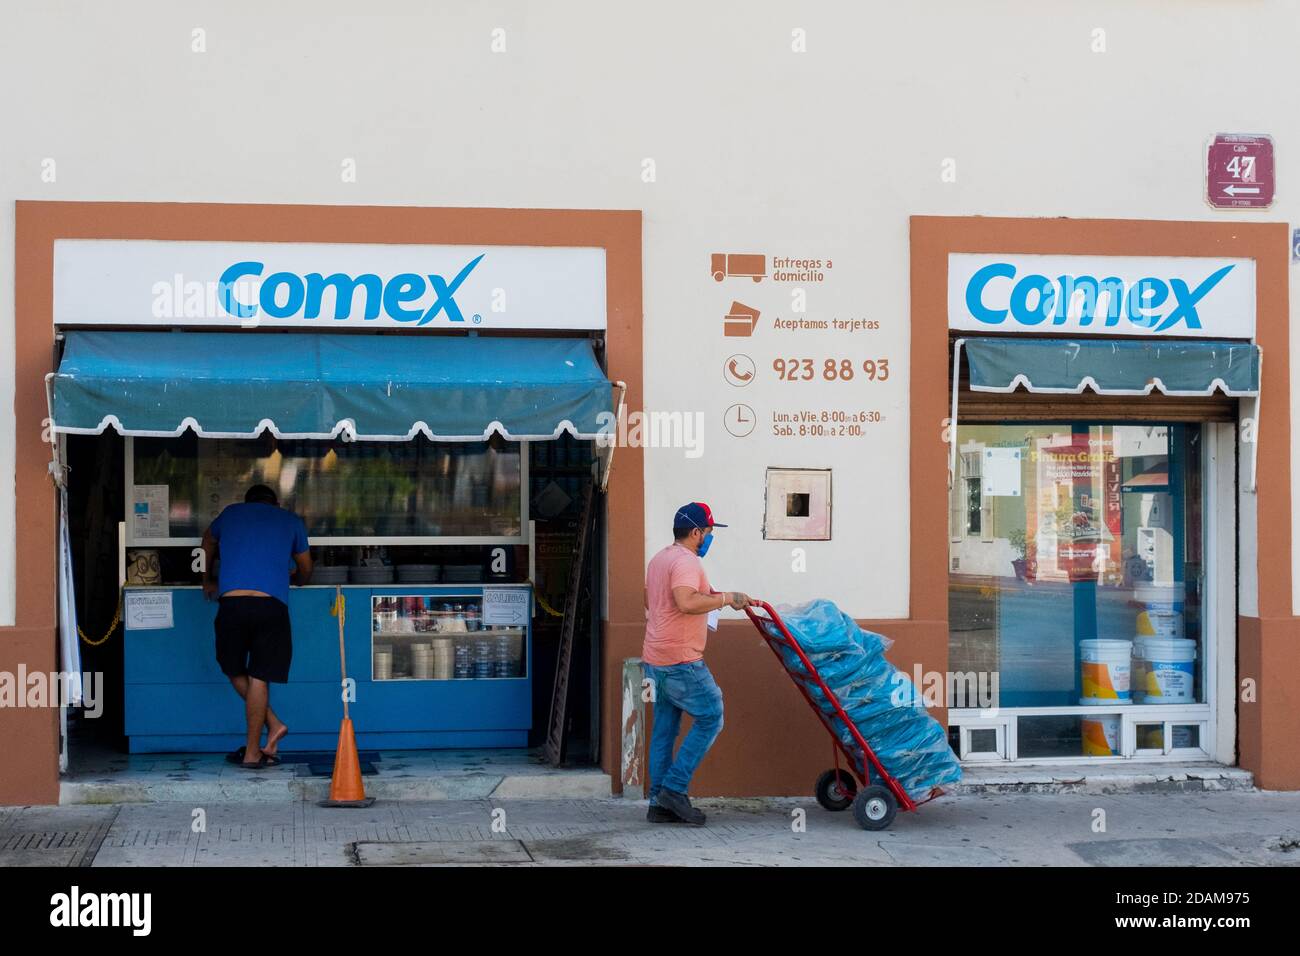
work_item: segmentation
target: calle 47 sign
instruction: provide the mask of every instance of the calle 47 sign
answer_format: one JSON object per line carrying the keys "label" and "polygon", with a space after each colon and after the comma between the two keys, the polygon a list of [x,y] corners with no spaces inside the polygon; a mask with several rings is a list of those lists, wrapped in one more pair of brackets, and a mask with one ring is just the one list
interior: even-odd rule
{"label": "calle 47 sign", "polygon": [[1218,134],[1207,148],[1206,199],[1214,208],[1265,208],[1273,204],[1275,189],[1275,168],[1272,138],[1263,135]]}

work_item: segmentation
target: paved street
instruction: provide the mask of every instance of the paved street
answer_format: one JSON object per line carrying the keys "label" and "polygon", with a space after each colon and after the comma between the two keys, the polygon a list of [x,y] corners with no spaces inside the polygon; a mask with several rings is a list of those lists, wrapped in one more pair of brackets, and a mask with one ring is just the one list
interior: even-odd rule
{"label": "paved street", "polygon": [[[645,823],[645,803],[620,799],[379,801],[369,809],[322,809],[307,801],[215,803],[200,807],[178,802],[105,806],[0,808],[0,866],[142,866],[613,865],[805,866],[810,865],[1023,865],[1027,866],[1300,865],[1300,793],[1230,792],[1024,793],[982,793],[945,796],[914,815],[901,815],[890,830],[872,834],[858,828],[848,813],[829,814],[807,799],[699,801],[709,814],[708,826],[700,829]],[[1092,831],[1103,811],[1105,832]]]}

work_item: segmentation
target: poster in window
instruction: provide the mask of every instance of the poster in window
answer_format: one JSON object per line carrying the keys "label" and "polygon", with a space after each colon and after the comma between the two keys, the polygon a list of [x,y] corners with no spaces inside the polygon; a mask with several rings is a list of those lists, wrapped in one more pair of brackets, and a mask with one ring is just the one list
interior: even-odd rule
{"label": "poster in window", "polygon": [[161,484],[134,485],[132,508],[132,531],[134,539],[151,538],[166,538],[169,534],[169,486]]}

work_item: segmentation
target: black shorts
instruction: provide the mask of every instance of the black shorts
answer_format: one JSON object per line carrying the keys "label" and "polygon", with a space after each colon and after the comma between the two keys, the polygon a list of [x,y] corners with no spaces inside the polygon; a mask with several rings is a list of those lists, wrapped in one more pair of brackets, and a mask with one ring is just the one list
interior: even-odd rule
{"label": "black shorts", "polygon": [[215,621],[216,657],[222,672],[231,677],[246,675],[269,682],[287,683],[292,652],[290,618],[287,606],[275,597],[250,596],[221,596]]}

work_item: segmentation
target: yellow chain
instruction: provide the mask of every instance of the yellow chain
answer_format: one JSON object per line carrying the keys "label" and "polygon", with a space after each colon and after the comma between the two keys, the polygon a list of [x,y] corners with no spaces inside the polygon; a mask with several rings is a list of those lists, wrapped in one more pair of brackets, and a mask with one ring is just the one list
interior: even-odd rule
{"label": "yellow chain", "polygon": [[119,599],[116,611],[105,635],[97,641],[90,640],[79,624],[77,630],[79,635],[83,642],[92,647],[99,646],[106,642],[116,629],[121,620],[123,611],[123,592],[119,591]]}
{"label": "yellow chain", "polygon": [[557,611],[550,606],[538,591],[534,588],[534,598],[543,611],[550,616],[555,617],[563,617],[563,612]]}

